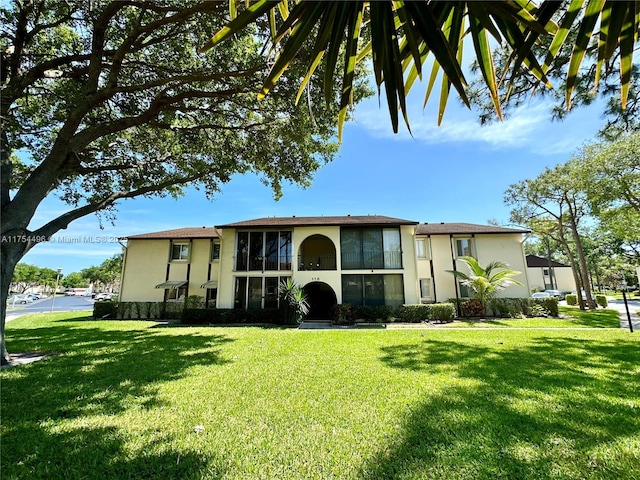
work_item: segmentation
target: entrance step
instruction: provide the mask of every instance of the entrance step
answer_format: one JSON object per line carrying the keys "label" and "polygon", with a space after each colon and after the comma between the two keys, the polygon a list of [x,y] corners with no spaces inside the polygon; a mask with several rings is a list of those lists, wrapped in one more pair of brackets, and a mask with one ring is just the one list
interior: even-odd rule
{"label": "entrance step", "polygon": [[299,329],[328,329],[332,328],[332,324],[330,320],[305,320],[300,323]]}

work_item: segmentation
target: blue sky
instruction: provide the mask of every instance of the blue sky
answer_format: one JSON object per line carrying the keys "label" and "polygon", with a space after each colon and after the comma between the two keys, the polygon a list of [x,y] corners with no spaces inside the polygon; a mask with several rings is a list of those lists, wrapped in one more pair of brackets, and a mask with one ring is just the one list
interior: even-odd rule
{"label": "blue sky", "polygon": [[[58,233],[52,241],[36,246],[22,261],[43,267],[62,268],[65,275],[99,263],[122,249],[116,238],[142,233],[191,226],[210,226],[267,216],[365,215],[370,214],[384,215],[422,222],[464,222],[485,224],[492,218],[505,225],[509,220],[509,208],[503,202],[504,192],[510,184],[536,176],[546,168],[565,161],[585,143],[592,141],[604,122],[597,107],[578,109],[561,122],[551,122],[548,105],[536,100],[512,113],[509,119],[486,126],[480,126],[474,113],[459,105],[455,98],[451,98],[441,127],[436,126],[437,115],[434,109],[422,110],[422,98],[410,103],[410,119],[413,138],[402,124],[398,134],[393,134],[385,104],[379,107],[375,96],[357,106],[354,121],[345,126],[342,146],[335,160],[319,170],[311,187],[285,186],[283,199],[275,201],[271,190],[252,175],[234,177],[212,203],[200,192],[191,190],[181,199],[134,199],[119,203],[116,225],[105,224],[102,230],[96,216],[85,217],[71,224],[68,229]],[[32,224],[33,228],[65,210],[65,206],[54,198],[42,204]]]}

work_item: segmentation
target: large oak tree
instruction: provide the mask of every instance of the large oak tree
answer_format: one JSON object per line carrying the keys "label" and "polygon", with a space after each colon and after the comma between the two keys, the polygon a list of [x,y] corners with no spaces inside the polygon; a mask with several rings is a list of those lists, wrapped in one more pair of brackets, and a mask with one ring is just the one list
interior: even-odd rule
{"label": "large oak tree", "polygon": [[[141,196],[179,196],[187,185],[196,186],[211,196],[236,173],[256,172],[279,196],[281,181],[309,184],[313,172],[336,152],[334,117],[338,109],[321,99],[320,89],[310,83],[304,107],[293,103],[298,86],[284,79],[269,98],[257,103],[255,95],[268,70],[268,58],[263,49],[269,26],[259,22],[227,43],[200,55],[196,52],[210,34],[228,22],[228,2],[164,0],[153,1],[17,0],[0,6],[1,100],[1,287],[0,352],[3,363],[8,360],[4,334],[7,296],[15,266],[28,251],[80,217],[98,212],[112,218],[117,200]],[[50,195],[57,195],[69,205],[68,211],[42,224],[32,224],[36,208]]]}

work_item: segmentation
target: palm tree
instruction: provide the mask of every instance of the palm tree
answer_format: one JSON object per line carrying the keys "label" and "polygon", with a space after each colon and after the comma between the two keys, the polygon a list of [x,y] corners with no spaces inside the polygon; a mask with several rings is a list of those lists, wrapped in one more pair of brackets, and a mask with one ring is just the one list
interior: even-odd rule
{"label": "palm tree", "polygon": [[279,292],[283,305],[285,321],[289,324],[301,323],[302,319],[309,311],[309,305],[307,297],[304,292],[302,287],[298,284],[290,279],[285,279],[279,285]]}
{"label": "palm tree", "polygon": [[[568,65],[566,83],[566,102],[569,109],[583,59],[595,50],[597,61],[593,74],[596,87],[604,64],[608,71],[619,56],[622,107],[627,103],[633,65],[633,52],[638,40],[640,17],[636,1],[573,0],[569,2],[542,0],[536,5],[529,0],[491,1],[327,1],[257,0],[237,15],[235,0],[230,0],[231,21],[212,37],[201,50],[205,52],[267,13],[271,26],[275,57],[273,66],[259,95],[265,96],[304,46],[312,45],[308,68],[298,93],[298,99],[324,56],[324,88],[327,98],[331,98],[338,59],[344,54],[338,126],[340,133],[352,98],[356,64],[371,54],[374,73],[379,93],[383,82],[394,133],[398,131],[398,111],[402,112],[407,128],[406,96],[417,77],[422,78],[422,68],[430,55],[433,59],[425,100],[429,98],[439,71],[443,73],[438,119],[440,123],[452,85],[466,106],[470,105],[462,63],[464,40],[470,38],[473,44],[475,59],[490,93],[496,113],[501,117],[498,87],[508,73],[524,69],[533,75],[533,87],[550,85],[546,75],[564,45],[574,41]],[[510,47],[512,52],[506,70],[497,74],[491,48],[496,42]],[[553,37],[544,48],[540,42],[543,36]],[[597,37],[597,48],[590,45],[592,39]],[[577,30],[577,36],[568,35],[571,29]],[[282,21],[278,27],[276,11]]]}
{"label": "palm tree", "polygon": [[484,269],[475,258],[468,256],[462,256],[457,258],[467,264],[469,271],[469,275],[459,271],[447,270],[457,278],[462,280],[462,284],[469,287],[473,290],[474,294],[473,298],[479,301],[482,307],[482,314],[486,317],[486,306],[489,300],[496,297],[499,292],[513,285],[521,286],[524,284],[512,278],[522,272],[509,269],[509,265],[503,262],[497,261],[490,262]]}

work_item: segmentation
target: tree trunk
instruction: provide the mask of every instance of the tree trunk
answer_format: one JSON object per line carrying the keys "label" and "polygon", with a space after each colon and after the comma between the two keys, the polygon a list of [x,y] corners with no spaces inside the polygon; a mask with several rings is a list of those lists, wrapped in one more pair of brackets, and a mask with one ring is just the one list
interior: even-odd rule
{"label": "tree trunk", "polygon": [[1,307],[0,330],[0,364],[5,365],[9,363],[10,357],[6,348],[5,330],[7,307],[7,300],[9,296],[9,290],[15,267],[27,251],[27,243],[15,242],[4,242],[0,251],[1,261],[2,267],[0,273],[0,295]]}
{"label": "tree trunk", "polygon": [[[581,238],[577,230],[577,224],[573,215],[570,218],[572,235],[576,247],[582,280],[582,287],[584,288],[587,304],[590,310],[593,310],[597,308],[596,304],[593,298],[590,279]],[[577,292],[579,298],[581,298],[583,293],[579,289]]]}

